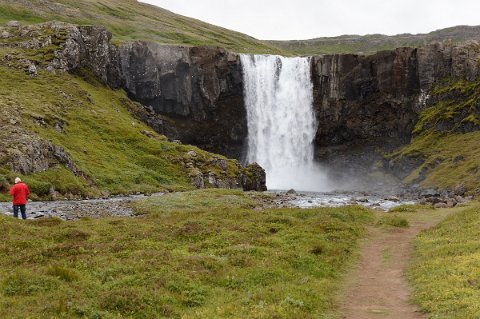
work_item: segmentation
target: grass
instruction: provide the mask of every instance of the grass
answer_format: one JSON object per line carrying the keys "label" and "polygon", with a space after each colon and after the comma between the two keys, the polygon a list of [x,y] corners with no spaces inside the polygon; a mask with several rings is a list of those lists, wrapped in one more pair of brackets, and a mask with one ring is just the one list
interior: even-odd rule
{"label": "grass", "polygon": [[383,214],[383,215],[379,217],[376,223],[377,226],[387,226],[403,228],[408,228],[410,225],[407,219],[403,217],[397,215]]}
{"label": "grass", "polygon": [[404,183],[419,183],[425,187],[435,187],[443,189],[451,189],[462,183],[472,194],[480,189],[480,139],[480,122],[478,118],[478,104],[480,100],[480,81],[469,82],[455,79],[444,79],[433,88],[431,94],[434,99],[439,101],[422,112],[414,130],[415,135],[411,143],[388,156],[391,159],[397,160],[410,157],[423,159],[423,164],[413,171],[405,178]]}
{"label": "grass", "polygon": [[479,270],[480,258],[480,243],[478,239],[480,235],[480,203],[473,204],[448,218],[438,226],[419,235],[415,242],[414,261],[409,271],[409,277],[414,287],[414,299],[420,306],[422,311],[427,313],[429,318],[467,318],[480,318],[480,274]]}
{"label": "grass", "polygon": [[414,204],[404,204],[392,208],[387,211],[390,213],[414,213],[421,209],[434,209],[432,205]]}
{"label": "grass", "polygon": [[334,296],[342,276],[357,247],[357,240],[365,234],[365,227],[373,221],[373,213],[362,207],[307,209],[263,209],[257,194],[211,189],[157,197],[133,204],[141,216],[133,219],[120,218],[84,219],[74,222],[65,222],[55,219],[47,219],[24,222],[0,216],[0,317],[19,318],[245,318],[327,318],[334,310]]}
{"label": "grass", "polygon": [[60,0],[49,6],[38,0],[28,2],[29,6],[20,3],[4,2],[0,3],[0,24],[12,20],[16,20],[28,24],[55,20],[82,25],[86,24],[103,25],[107,27],[109,31],[113,33],[113,42],[119,43],[132,40],[147,40],[167,44],[195,46],[220,46],[238,52],[261,53],[280,54],[284,52],[279,48],[253,38],[247,35],[216,26],[194,19],[178,15],[166,10],[132,0]]}

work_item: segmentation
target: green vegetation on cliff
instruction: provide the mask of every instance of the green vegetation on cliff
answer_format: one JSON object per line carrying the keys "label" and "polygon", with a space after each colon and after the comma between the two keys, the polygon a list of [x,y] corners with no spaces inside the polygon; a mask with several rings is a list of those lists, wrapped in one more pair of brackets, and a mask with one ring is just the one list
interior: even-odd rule
{"label": "green vegetation on cliff", "polygon": [[414,301],[420,305],[422,311],[426,312],[429,318],[480,318],[480,274],[479,270],[480,258],[480,204],[476,203],[450,217],[436,227],[420,234],[415,243],[414,261],[409,272],[409,277],[414,286]]}
{"label": "green vegetation on cliff", "polygon": [[431,43],[447,41],[451,43],[457,43],[469,40],[480,40],[479,32],[480,26],[457,26],[431,32],[427,34],[402,34],[390,36],[379,34],[372,34],[363,36],[357,35],[344,35],[336,37],[327,37],[308,40],[276,41],[265,41],[270,44],[297,55],[313,55],[326,54],[349,53],[357,53],[372,54],[378,51],[386,50],[390,50],[401,47],[417,47],[426,45]]}
{"label": "green vegetation on cliff", "polygon": [[[101,194],[111,194],[191,189],[189,175],[191,171],[183,165],[192,150],[196,153],[196,166],[205,173],[212,171],[220,177],[229,177],[239,174],[239,168],[235,161],[228,161],[228,168],[225,176],[221,170],[214,165],[215,159],[226,159],[203,151],[195,147],[168,142],[164,136],[160,135],[132,116],[131,112],[142,108],[138,104],[131,102],[123,91],[111,90],[90,77],[75,76],[65,73],[52,73],[40,70],[37,77],[31,77],[22,70],[0,65],[0,108],[2,127],[0,134],[0,147],[3,151],[0,160],[0,179],[13,182],[14,174],[6,164],[9,159],[7,154],[16,154],[16,147],[27,151],[30,145],[36,143],[40,140],[62,147],[75,166],[78,172],[68,169],[61,163],[50,165],[48,170],[29,174],[25,179],[39,198],[47,196],[51,187],[64,194],[68,193],[85,196],[97,196]],[[42,152],[42,149],[34,148],[31,152]],[[9,153],[4,151],[13,150]]]}
{"label": "green vegetation on cliff", "polygon": [[74,222],[65,222],[55,219],[46,219],[24,222],[0,216],[0,317],[19,318],[250,318],[322,318],[333,309],[335,296],[342,274],[355,252],[358,239],[364,235],[366,226],[372,223],[373,215],[368,209],[358,207],[311,209],[264,209],[264,195],[222,190],[203,190],[156,197],[134,205],[140,216],[133,219],[120,218],[84,219]]}
{"label": "green vegetation on cliff", "polygon": [[444,189],[451,189],[461,185],[472,193],[480,188],[480,81],[468,81],[453,79],[447,79],[435,85],[429,94],[432,104],[423,110],[413,132],[415,136],[410,144],[390,155],[390,158],[399,161],[411,159],[418,159],[423,163],[406,177],[405,182],[410,183],[418,183],[426,187],[438,187]]}
{"label": "green vegetation on cliff", "polygon": [[194,19],[175,14],[171,12],[152,5],[140,3],[135,0],[40,0],[21,1],[0,0],[0,24],[12,20],[17,20],[23,23],[35,23],[55,20],[82,25],[88,24],[105,26],[114,35],[114,41],[119,42],[130,40],[149,40],[166,44],[197,46],[220,46],[237,52],[266,53],[274,54],[282,53],[282,50],[246,35],[216,26]]}

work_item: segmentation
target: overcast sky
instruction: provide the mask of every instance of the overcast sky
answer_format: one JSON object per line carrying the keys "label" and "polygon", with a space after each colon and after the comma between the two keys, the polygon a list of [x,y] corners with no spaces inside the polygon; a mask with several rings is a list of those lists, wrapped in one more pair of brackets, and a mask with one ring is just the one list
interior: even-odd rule
{"label": "overcast sky", "polygon": [[366,34],[379,33],[391,35],[401,33],[425,33],[438,29],[458,25],[480,25],[480,0],[288,0],[145,0],[141,0],[183,15],[196,18],[217,25],[251,35],[259,39],[307,39],[325,36],[335,36],[345,34]]}

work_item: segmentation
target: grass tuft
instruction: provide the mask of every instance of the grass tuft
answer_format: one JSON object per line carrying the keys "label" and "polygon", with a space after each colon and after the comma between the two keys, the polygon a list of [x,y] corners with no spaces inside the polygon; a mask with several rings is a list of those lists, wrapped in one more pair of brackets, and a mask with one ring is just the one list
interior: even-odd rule
{"label": "grass tuft", "polygon": [[407,219],[403,217],[396,215],[385,214],[380,217],[379,218],[376,223],[377,226],[389,226],[401,228],[406,228],[410,227],[410,225]]}

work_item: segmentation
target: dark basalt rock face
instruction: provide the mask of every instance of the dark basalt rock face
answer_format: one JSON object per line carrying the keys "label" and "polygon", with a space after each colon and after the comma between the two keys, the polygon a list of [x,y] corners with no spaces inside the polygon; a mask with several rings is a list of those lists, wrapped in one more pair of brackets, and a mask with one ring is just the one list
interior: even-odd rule
{"label": "dark basalt rock face", "polygon": [[145,42],[126,43],[119,48],[124,87],[132,99],[152,108],[156,112],[167,116],[174,121],[172,127],[165,127],[166,134],[185,143],[193,144],[212,152],[221,153],[229,157],[240,158],[243,142],[246,135],[246,113],[243,100],[243,88],[241,70],[238,56],[219,48],[196,48],[174,47]]}
{"label": "dark basalt rock face", "polygon": [[339,55],[317,57],[313,58],[313,72],[315,107],[319,125],[316,140],[317,146],[327,146],[338,145],[355,140],[387,137],[392,138],[408,139],[409,135],[416,120],[416,114],[413,110],[420,90],[417,74],[418,66],[415,49],[406,48],[393,51],[381,52],[373,56]]}
{"label": "dark basalt rock face", "polygon": [[[450,77],[473,80],[479,76],[478,58],[480,54],[480,46],[477,41],[455,46],[439,44],[418,48],[401,48],[391,51],[387,51],[368,56],[345,54],[314,57],[312,75],[314,87],[315,108],[319,126],[316,138],[316,154],[318,159],[325,164],[336,169],[351,168],[355,171],[371,171],[377,169],[368,167],[383,159],[382,153],[409,142],[420,112],[429,105],[429,90],[436,81]],[[396,163],[385,161],[385,168],[401,179],[422,163],[422,158],[412,158]]]}
{"label": "dark basalt rock face", "polygon": [[323,56],[313,58],[313,73],[315,105],[319,126],[316,141],[319,146],[339,145],[354,140],[366,140],[390,138],[408,142],[419,112],[424,108],[429,89],[434,82],[447,77],[455,77],[473,80],[479,75],[479,65],[477,61],[480,51],[480,46],[477,42],[463,45],[451,46],[437,44],[419,48],[400,48],[393,51],[385,51],[369,56],[363,56],[348,54]]}
{"label": "dark basalt rock face", "polygon": [[244,105],[242,73],[239,56],[220,48],[168,46],[150,42],[137,41],[125,43],[118,47],[111,44],[111,35],[105,28],[96,26],[70,26],[69,36],[62,45],[52,65],[55,68],[73,72],[82,68],[90,70],[103,82],[113,88],[124,88],[131,98],[159,114],[168,116],[169,121],[164,121],[161,133],[185,143],[196,145],[206,150],[222,154],[234,158],[240,158],[247,131],[246,113]]}

